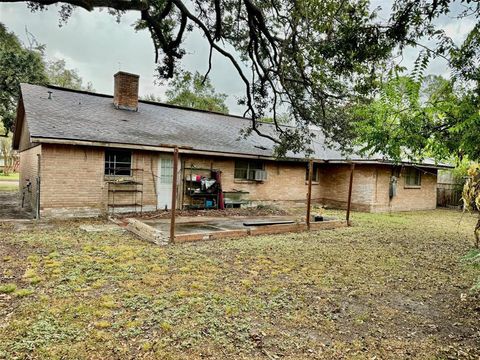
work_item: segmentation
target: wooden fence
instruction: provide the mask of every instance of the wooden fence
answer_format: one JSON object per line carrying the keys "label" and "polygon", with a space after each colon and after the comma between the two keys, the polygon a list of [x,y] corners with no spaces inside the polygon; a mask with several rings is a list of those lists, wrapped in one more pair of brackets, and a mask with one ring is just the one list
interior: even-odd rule
{"label": "wooden fence", "polygon": [[441,183],[437,183],[437,207],[462,207],[462,192],[461,187],[457,184]]}

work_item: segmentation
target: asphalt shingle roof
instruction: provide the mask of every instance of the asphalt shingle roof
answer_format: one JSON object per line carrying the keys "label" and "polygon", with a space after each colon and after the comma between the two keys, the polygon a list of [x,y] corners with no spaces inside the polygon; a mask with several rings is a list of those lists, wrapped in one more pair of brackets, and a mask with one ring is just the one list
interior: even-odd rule
{"label": "asphalt shingle roof", "polygon": [[[175,107],[169,105],[144,102],[140,101],[137,112],[116,109],[113,105],[113,97],[109,96],[75,91],[54,87],[49,87],[26,84],[22,84],[21,89],[27,120],[31,137],[88,141],[153,146],[179,146],[201,151],[208,151],[269,157],[273,156],[274,143],[270,140],[254,133],[246,138],[240,136],[241,130],[250,126],[250,120],[239,117]],[[314,153],[313,157],[318,160],[346,160],[341,152],[325,146],[322,134],[317,131],[317,137],[313,139]],[[262,123],[259,127],[262,132],[274,134],[273,125]],[[306,155],[289,153],[287,157],[303,159]],[[350,155],[349,160],[367,160],[359,155]],[[367,159],[383,161],[381,156]]]}

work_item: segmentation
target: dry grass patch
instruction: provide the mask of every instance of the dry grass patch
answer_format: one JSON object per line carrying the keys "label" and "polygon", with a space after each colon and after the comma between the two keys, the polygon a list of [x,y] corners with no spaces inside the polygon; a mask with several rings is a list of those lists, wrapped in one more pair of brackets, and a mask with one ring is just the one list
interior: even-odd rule
{"label": "dry grass patch", "polygon": [[78,229],[79,222],[60,223],[53,229],[16,232],[8,227],[0,231],[1,273],[5,274],[0,285],[7,287],[0,299],[0,353],[0,358],[163,358],[168,359],[199,358],[357,358],[361,359],[380,358],[479,358],[479,296],[471,289],[479,270],[460,260],[469,250],[474,218],[451,211],[435,211],[397,214],[354,214],[355,227],[319,232],[255,237],[158,247],[119,233],[87,233]]}

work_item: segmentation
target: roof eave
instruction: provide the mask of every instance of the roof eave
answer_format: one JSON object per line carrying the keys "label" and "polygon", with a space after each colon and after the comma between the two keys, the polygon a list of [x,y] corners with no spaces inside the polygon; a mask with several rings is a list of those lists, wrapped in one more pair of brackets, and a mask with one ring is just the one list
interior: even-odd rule
{"label": "roof eave", "polygon": [[[167,144],[162,144],[157,146],[140,144],[122,143],[96,141],[59,138],[53,138],[37,136],[31,136],[32,142],[38,143],[89,146],[99,147],[118,148],[137,150],[143,150],[159,152],[173,152],[175,148],[179,148],[179,153],[187,154],[204,155],[235,158],[247,158],[269,160],[297,161],[305,161],[301,158],[283,158],[279,159],[272,156],[268,156],[255,154],[232,152],[224,152],[200,149],[196,149],[192,147]],[[316,159],[315,162],[324,162],[320,159]]]}
{"label": "roof eave", "polygon": [[453,169],[454,166],[446,164],[432,164],[409,162],[404,161],[398,162],[381,159],[370,159],[353,160],[344,159],[346,160],[339,159],[334,160],[325,160],[326,163],[333,164],[345,164],[349,163],[364,164],[380,164],[392,166],[398,165],[409,166],[415,166],[424,168],[439,169]]}
{"label": "roof eave", "polygon": [[[179,149],[179,153],[197,155],[203,155],[236,158],[247,158],[269,160],[277,161],[279,160],[297,162],[302,162],[310,159],[305,158],[295,158],[289,157],[280,159],[272,156],[267,156],[255,154],[243,153],[235,153],[215,151],[200,149],[196,149],[191,147],[166,144],[156,146],[150,145],[123,143],[107,142],[84,140],[42,137],[36,136],[31,137],[32,142],[39,143],[73,145],[118,148],[137,150],[143,150],[159,152],[173,152],[176,147]],[[397,165],[416,166],[425,168],[446,169],[451,169],[453,166],[441,164],[441,165],[402,162],[398,163],[386,160],[372,159],[371,160],[365,159],[361,160],[347,159],[328,160],[322,159],[312,159],[319,163],[342,164],[356,163],[357,164],[379,164],[392,166]]]}

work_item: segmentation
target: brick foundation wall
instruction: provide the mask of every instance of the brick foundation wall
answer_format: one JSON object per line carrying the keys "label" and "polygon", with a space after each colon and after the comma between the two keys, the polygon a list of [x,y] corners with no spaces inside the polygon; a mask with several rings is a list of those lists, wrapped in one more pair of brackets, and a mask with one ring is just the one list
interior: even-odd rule
{"label": "brick foundation wall", "polygon": [[[41,157],[42,149],[42,145],[37,145],[39,146],[32,147],[19,153],[20,157],[20,164],[19,171],[20,175],[19,180],[19,188],[21,193],[25,191],[25,205],[31,209],[36,209],[36,192],[37,190],[36,179],[38,175],[38,168],[39,154]],[[31,183],[30,191],[24,190],[23,190],[27,183],[29,179]]]}

